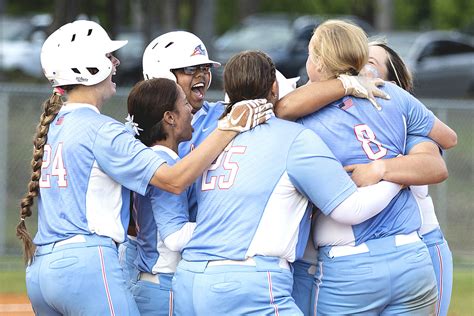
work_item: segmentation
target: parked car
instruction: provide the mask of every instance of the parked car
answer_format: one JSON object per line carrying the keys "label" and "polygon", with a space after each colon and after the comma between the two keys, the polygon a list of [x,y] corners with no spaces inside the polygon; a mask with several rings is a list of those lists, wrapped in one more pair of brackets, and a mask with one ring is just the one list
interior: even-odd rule
{"label": "parked car", "polygon": [[40,77],[43,75],[40,62],[40,54],[42,45],[46,37],[47,28],[51,22],[51,16],[44,14],[42,15],[36,15],[32,17],[20,17],[0,16],[0,71],[4,72],[13,71],[19,71],[29,76],[36,77]]}
{"label": "parked car", "polygon": [[[224,65],[229,58],[235,54],[244,50],[260,50],[266,52],[271,57],[279,71],[287,77],[296,77],[305,71],[305,65],[307,57],[307,47],[315,27],[330,16],[304,16],[294,17],[283,14],[257,14],[248,17],[239,25],[231,29],[218,38],[214,42],[214,54],[210,57],[220,62]],[[371,25],[364,21],[353,16],[335,16],[332,18],[337,18],[351,20],[360,26],[369,34],[373,34],[373,29]],[[213,70],[214,81],[221,86],[222,82],[223,67]]]}
{"label": "parked car", "polygon": [[415,94],[420,97],[447,98],[464,97],[474,97],[474,37],[459,32],[451,31],[429,31],[424,33],[412,32],[395,32],[385,34],[388,44],[398,52],[404,60],[408,67],[412,71],[414,78]]}

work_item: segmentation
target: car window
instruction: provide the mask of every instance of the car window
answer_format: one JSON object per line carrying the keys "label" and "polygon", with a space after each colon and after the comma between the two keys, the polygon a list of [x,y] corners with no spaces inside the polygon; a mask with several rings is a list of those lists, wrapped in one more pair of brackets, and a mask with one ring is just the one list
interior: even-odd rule
{"label": "car window", "polygon": [[440,41],[436,41],[431,43],[427,45],[420,56],[420,59],[428,57],[441,56],[460,54],[466,53],[470,53],[474,52],[474,47],[466,44],[453,41],[445,40]]}

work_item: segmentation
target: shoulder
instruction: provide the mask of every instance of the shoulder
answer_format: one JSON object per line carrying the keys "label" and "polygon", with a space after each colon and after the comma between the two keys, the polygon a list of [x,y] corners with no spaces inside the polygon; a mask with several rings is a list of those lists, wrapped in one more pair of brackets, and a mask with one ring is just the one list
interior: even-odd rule
{"label": "shoulder", "polygon": [[175,164],[176,162],[180,160],[179,156],[173,151],[169,148],[164,146],[158,145],[156,146],[151,147],[154,152],[162,159],[168,164],[171,165]]}
{"label": "shoulder", "polygon": [[198,112],[204,111],[202,112],[208,112],[221,111],[221,114],[224,109],[225,109],[225,105],[222,101],[212,102],[204,101],[202,107]]}

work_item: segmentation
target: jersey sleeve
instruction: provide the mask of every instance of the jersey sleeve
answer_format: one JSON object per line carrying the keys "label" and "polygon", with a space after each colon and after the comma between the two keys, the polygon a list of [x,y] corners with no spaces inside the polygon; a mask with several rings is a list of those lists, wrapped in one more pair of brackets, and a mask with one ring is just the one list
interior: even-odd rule
{"label": "jersey sleeve", "polygon": [[111,121],[103,124],[99,130],[93,148],[93,152],[96,160],[100,168],[108,175],[117,182],[129,189],[143,195],[145,194],[147,187],[155,172],[161,164],[165,163],[165,160],[156,155],[153,151],[131,135],[125,128],[123,124]]}
{"label": "jersey sleeve", "polygon": [[433,143],[437,145],[435,141],[428,137],[419,136],[415,135],[407,135],[406,145],[404,154],[407,155],[413,148],[415,146],[418,144],[425,142],[429,142]]}
{"label": "jersey sleeve", "polygon": [[426,106],[413,96],[407,92],[403,96],[405,100],[403,103],[404,107],[404,111],[407,117],[407,133],[412,135],[427,136],[430,132],[434,124],[435,116]]}
{"label": "jersey sleeve", "polygon": [[304,129],[295,139],[290,149],[287,162],[287,171],[291,181],[298,191],[303,194],[326,215],[330,214],[339,204],[357,190],[356,186],[347,174],[340,163],[322,139],[309,129]]}

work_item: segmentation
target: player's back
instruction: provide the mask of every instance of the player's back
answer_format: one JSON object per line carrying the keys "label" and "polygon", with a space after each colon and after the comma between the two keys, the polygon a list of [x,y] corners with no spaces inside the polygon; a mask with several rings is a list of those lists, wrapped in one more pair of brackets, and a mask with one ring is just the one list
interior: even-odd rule
{"label": "player's back", "polygon": [[[197,195],[198,205],[197,225],[192,238],[183,251],[183,258],[187,260],[213,260],[226,259],[241,260],[256,254],[290,258],[294,258],[300,222],[307,210],[308,200],[295,190],[286,172],[288,156],[292,154],[291,148],[295,139],[305,129],[301,125],[271,117],[268,123],[257,127],[253,130],[237,136],[198,181]],[[306,231],[309,226],[309,218],[307,224]]]}
{"label": "player's back", "polygon": [[120,183],[126,183],[132,189],[143,192],[148,183],[143,177],[144,169],[156,169],[153,160],[135,158],[131,162],[130,157],[139,155],[146,148],[143,144],[136,142],[131,134],[127,132],[123,125],[111,118],[100,114],[94,106],[82,104],[68,104],[58,114],[50,126],[43,162],[42,177],[40,181],[39,212],[39,230],[35,238],[35,244],[45,244],[64,239],[77,234],[88,234],[92,232],[111,237],[120,242],[124,240],[125,235],[124,228],[129,219],[121,214],[128,214],[129,193]]}
{"label": "player's back", "polygon": [[[327,144],[343,165],[369,163],[374,160],[392,158],[405,153],[406,138],[407,132],[420,134],[426,136],[430,131],[433,121],[433,114],[425,108],[405,91],[387,82],[384,90],[393,98],[389,101],[379,100],[383,110],[378,111],[367,100],[350,97],[346,97],[331,104],[319,111],[302,118],[299,122],[316,132]],[[400,192],[380,214],[358,225],[352,226],[353,239],[358,244],[370,239],[396,234],[406,234],[417,230],[422,223],[415,200],[409,191],[405,189]],[[332,237],[320,236],[325,240],[323,244],[329,242]],[[332,221],[326,217],[325,221]]]}

